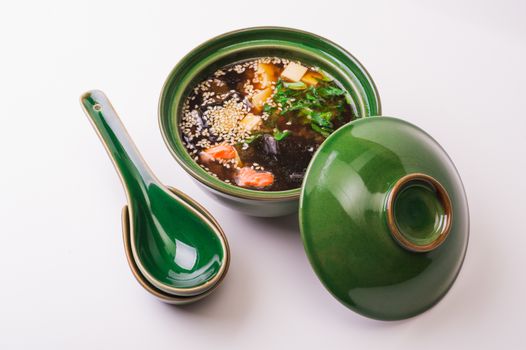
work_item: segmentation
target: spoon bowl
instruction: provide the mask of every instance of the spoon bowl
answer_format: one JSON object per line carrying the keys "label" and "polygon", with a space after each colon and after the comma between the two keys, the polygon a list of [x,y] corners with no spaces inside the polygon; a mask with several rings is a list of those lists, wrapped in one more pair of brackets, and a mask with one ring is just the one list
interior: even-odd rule
{"label": "spoon bowl", "polygon": [[[177,296],[169,294],[157,288],[147,280],[138,268],[134,260],[131,248],[130,233],[130,226],[128,206],[126,204],[122,210],[122,229],[124,248],[128,264],[132,273],[140,285],[148,292],[161,301],[175,305],[182,305],[191,303],[199,300],[207,296],[214,291],[219,284],[218,283],[212,288],[201,294],[193,296]],[[206,216],[221,230],[216,220],[211,216],[209,212],[196,202],[182,192],[172,187],[167,187],[183,200]]]}
{"label": "spoon bowl", "polygon": [[171,191],[160,182],[145,163],[105,94],[100,91],[95,90],[86,93],[80,98],[83,108],[108,152],[123,183],[128,201],[129,246],[133,260],[144,279],[157,289],[172,296],[185,297],[199,296],[216,286],[223,278],[227,271],[230,253],[225,235],[215,220],[208,214],[196,209],[195,202],[185,195],[183,200],[178,192]]}

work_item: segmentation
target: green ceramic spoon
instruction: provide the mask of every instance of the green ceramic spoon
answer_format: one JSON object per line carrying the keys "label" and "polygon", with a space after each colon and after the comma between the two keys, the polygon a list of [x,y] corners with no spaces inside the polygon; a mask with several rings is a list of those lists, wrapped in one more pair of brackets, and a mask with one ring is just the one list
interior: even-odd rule
{"label": "green ceramic spoon", "polygon": [[[134,260],[132,251],[131,250],[129,213],[128,206],[124,205],[122,212],[122,229],[124,248],[128,264],[132,273],[140,285],[148,292],[158,299],[166,303],[177,305],[182,305],[192,303],[205,297],[212,293],[216,288],[214,287],[201,294],[193,296],[178,296],[167,293],[157,288],[149,282],[139,270]],[[182,192],[171,187],[167,187],[179,197],[205,216],[216,225],[220,230],[220,226],[207,210]],[[220,283],[216,283],[217,286]]]}
{"label": "green ceramic spoon", "polygon": [[81,98],[81,104],[108,152],[123,183],[128,201],[130,241],[130,246],[134,261],[145,279],[155,287],[169,294],[179,296],[193,296],[204,293],[221,281],[227,270],[229,258],[228,244],[220,228],[212,221],[193,206],[188,204],[189,199],[183,200],[163,185],[154,175],[142,158],[108,99],[103,92],[95,90],[85,93]]}

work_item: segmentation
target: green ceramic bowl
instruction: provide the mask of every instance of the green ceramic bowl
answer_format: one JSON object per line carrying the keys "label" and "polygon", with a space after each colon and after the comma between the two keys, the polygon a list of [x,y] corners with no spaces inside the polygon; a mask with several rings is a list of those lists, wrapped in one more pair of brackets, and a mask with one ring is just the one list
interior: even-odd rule
{"label": "green ceramic bowl", "polygon": [[363,66],[350,54],[342,48],[329,40],[313,34],[289,28],[273,27],[257,27],[230,32],[209,40],[188,53],[176,66],[167,78],[161,93],[159,107],[159,123],[164,140],[170,151],[180,165],[195,179],[217,198],[231,207],[246,214],[258,216],[279,216],[296,212],[301,189],[282,191],[261,191],[246,189],[225,183],[209,174],[194,162],[183,145],[178,126],[181,116],[181,111],[184,100],[191,89],[200,81],[220,67],[236,61],[266,56],[276,56],[299,59],[307,63],[320,67],[336,78],[350,93],[359,117],[381,115],[381,110],[379,96],[373,81]]}

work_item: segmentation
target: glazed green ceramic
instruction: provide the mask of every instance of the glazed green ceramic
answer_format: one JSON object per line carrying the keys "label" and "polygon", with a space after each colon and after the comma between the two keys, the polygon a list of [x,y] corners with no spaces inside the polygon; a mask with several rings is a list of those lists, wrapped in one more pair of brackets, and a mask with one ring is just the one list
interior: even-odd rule
{"label": "glazed green ceramic", "polygon": [[[137,266],[134,260],[131,248],[130,226],[128,205],[125,205],[122,211],[122,231],[126,257],[131,271],[140,285],[148,292],[160,300],[167,303],[177,305],[182,305],[192,303],[205,297],[215,290],[219,283],[205,292],[194,296],[178,296],[164,292],[153,285],[146,279]],[[170,192],[171,191],[182,200],[213,222],[219,229],[219,225],[217,222],[206,209],[182,192],[176,189],[169,187]]]}
{"label": "glazed green ceramic", "polygon": [[338,300],[356,312],[375,319],[390,320],[404,319],[422,313],[440,300],[450,288],[460,270],[467,248],[469,229],[469,216],[467,202],[461,180],[451,160],[438,143],[422,130],[407,122],[389,117],[358,119],[338,130],[323,143],[308,168],[300,201],[300,226],[305,249],[313,268],[324,285]]}
{"label": "glazed green ceramic", "polygon": [[214,196],[232,208],[250,215],[263,216],[276,216],[290,214],[297,210],[300,189],[269,192],[241,188],[224,182],[212,176],[195,163],[186,150],[182,142],[178,126],[185,97],[194,86],[218,68],[236,61],[266,56],[275,56],[298,59],[315,66],[319,66],[333,76],[350,92],[356,116],[363,117],[380,114],[380,101],[375,85],[364,67],[351,55],[339,46],[326,39],[313,34],[293,29],[276,27],[260,27],[240,30],[224,34],[208,41],[198,47],[185,56],[172,71],[166,81],[161,94],[159,108],[159,119],[161,131],[166,144],[174,157],[185,170]]}
{"label": "glazed green ceramic", "polygon": [[227,270],[229,255],[226,239],[217,224],[193,206],[188,204],[188,200],[183,200],[161,184],[148,167],[140,155],[106,96],[101,91],[90,91],[80,98],[85,111],[105,146],[122,180],[128,199],[130,234],[130,244],[134,261],[144,277],[153,285],[167,293],[179,296],[195,296],[206,292],[220,281]]}

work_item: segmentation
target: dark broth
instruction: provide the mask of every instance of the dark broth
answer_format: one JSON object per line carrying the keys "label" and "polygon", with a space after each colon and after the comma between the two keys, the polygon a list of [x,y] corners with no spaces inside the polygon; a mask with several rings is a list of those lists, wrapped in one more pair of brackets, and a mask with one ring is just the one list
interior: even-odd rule
{"label": "dark broth", "polygon": [[211,174],[228,183],[246,188],[270,191],[281,191],[300,187],[307,167],[314,153],[329,134],[355,118],[351,104],[350,95],[334,79],[317,67],[313,67],[301,62],[277,57],[270,57],[237,62],[219,69],[196,86],[186,98],[183,108],[183,117],[179,127],[186,149],[198,164]]}

